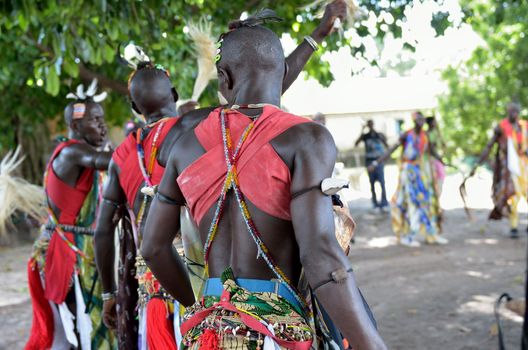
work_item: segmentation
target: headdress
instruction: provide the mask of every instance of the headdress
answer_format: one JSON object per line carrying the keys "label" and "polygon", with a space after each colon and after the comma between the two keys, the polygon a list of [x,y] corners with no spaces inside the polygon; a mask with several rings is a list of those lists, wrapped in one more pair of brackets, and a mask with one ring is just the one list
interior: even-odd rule
{"label": "headdress", "polygon": [[71,92],[66,95],[66,98],[76,100],[76,102],[73,106],[73,119],[79,119],[83,118],[86,110],[86,106],[85,103],[89,102],[93,102],[98,103],[103,101],[107,96],[107,92],[103,92],[97,95],[96,96],[97,88],[97,79],[94,79],[88,88],[84,90],[84,84],[79,84],[76,89],[75,92]]}
{"label": "headdress", "polygon": [[128,88],[130,91],[130,84],[136,73],[141,70],[146,69],[157,69],[165,73],[169,78],[170,76],[169,72],[161,65],[153,63],[143,49],[131,42],[124,49],[123,54],[120,53],[120,45],[118,48],[117,58],[118,62],[128,66],[134,70],[130,75],[128,81]]}

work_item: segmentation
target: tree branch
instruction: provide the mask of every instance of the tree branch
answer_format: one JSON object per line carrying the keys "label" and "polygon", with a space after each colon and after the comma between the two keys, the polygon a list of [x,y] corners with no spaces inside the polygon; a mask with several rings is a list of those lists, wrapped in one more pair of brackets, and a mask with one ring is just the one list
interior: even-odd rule
{"label": "tree branch", "polygon": [[81,63],[79,63],[79,75],[81,79],[86,84],[90,83],[94,78],[97,78],[99,86],[105,87],[117,92],[123,95],[128,95],[128,85],[120,81],[113,80],[105,76],[92,71],[85,66]]}
{"label": "tree branch", "polygon": [[[123,95],[128,95],[128,87],[126,83],[119,81],[114,80],[88,69],[82,62],[78,64],[79,68],[79,76],[84,83],[89,84],[95,77],[98,80],[99,86],[108,88]],[[54,56],[54,52],[49,48],[39,43],[32,38],[31,37],[32,44],[42,52],[48,54],[51,60]]]}

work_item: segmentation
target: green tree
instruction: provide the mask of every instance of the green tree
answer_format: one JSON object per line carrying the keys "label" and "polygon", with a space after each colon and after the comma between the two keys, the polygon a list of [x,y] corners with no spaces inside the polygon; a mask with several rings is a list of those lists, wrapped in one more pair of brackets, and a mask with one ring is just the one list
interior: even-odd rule
{"label": "green tree", "polygon": [[473,155],[480,153],[491,135],[491,130],[505,115],[507,103],[513,99],[518,101],[525,107],[528,103],[528,3],[524,1],[474,1],[466,0],[463,4],[466,14],[466,20],[485,41],[485,45],[476,49],[469,60],[456,67],[450,67],[442,74],[448,84],[449,93],[440,100],[440,109],[449,150],[448,154],[452,156]]}
{"label": "green tree", "polygon": [[[298,42],[317,25],[315,17],[320,5],[306,7],[310,0],[273,1],[269,0],[177,0],[96,0],[92,1],[72,0],[11,0],[0,4],[0,90],[0,126],[7,132],[0,134],[0,155],[20,142],[24,145],[32,164],[31,171],[25,170],[26,176],[34,180],[39,179],[45,158],[43,147],[47,142],[46,121],[59,120],[65,103],[63,96],[81,82],[88,83],[94,78],[98,78],[100,85],[111,93],[104,103],[108,121],[113,125],[121,123],[130,116],[126,95],[129,68],[117,64],[116,52],[119,45],[133,41],[142,46],[155,61],[164,65],[172,73],[172,79],[182,98],[190,96],[196,72],[196,67],[190,41],[184,32],[186,22],[204,16],[214,24],[214,34],[218,35],[225,30],[227,23],[242,13],[266,7],[273,8],[285,21],[270,25],[278,34],[289,32]],[[403,11],[413,0],[380,1],[360,0],[362,13],[378,15],[376,36],[381,39],[389,30],[397,37],[401,36],[401,20],[405,20]],[[324,50],[334,50],[344,45],[350,45],[349,39],[335,35],[328,39],[327,44],[306,66],[307,75],[317,78],[324,86],[333,80],[328,64],[319,60]],[[216,94],[214,87],[210,85],[203,97],[203,103],[214,103]],[[360,19],[354,26],[360,36],[372,35]],[[433,25],[441,29],[444,24],[436,18]],[[359,46],[353,53],[364,52],[365,47]]]}

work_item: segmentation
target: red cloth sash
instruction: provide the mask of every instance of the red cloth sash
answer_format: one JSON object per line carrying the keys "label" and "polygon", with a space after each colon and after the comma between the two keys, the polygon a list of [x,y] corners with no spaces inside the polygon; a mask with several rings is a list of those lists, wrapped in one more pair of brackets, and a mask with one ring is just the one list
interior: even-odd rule
{"label": "red cloth sash", "polygon": [[[273,148],[269,142],[276,137],[295,125],[308,122],[308,119],[292,115],[272,106],[265,106],[262,113],[241,149],[237,164],[237,171],[239,179],[240,188],[248,200],[269,215],[286,220],[291,220],[290,207],[291,196],[290,191],[291,178],[289,169]],[[183,171],[179,176],[177,180],[194,220],[199,224],[205,214],[216,202],[220,193],[227,171],[223,148],[220,118],[220,107],[211,112],[208,117],[199,124],[194,131],[198,140],[206,152]],[[231,131],[231,134],[235,147],[244,130],[251,121],[247,116],[237,111],[230,111],[226,113]]]}
{"label": "red cloth sash", "polygon": [[271,338],[280,346],[288,349],[297,350],[309,350],[312,344],[312,340],[304,341],[284,340],[277,337],[269,331],[267,327],[254,317],[244,312],[237,309],[230,301],[230,292],[224,291],[221,296],[221,300],[210,307],[195,314],[181,325],[181,333],[185,334],[194,327],[198,325],[210,314],[214,311],[220,308],[234,312],[238,314],[242,322],[249,328]]}
{"label": "red cloth sash", "polygon": [[[512,138],[514,133],[513,125],[510,122],[508,118],[504,118],[499,124],[502,131],[506,138]],[[525,136],[523,132],[523,125],[522,125],[524,121],[520,120],[522,121],[519,121],[520,131],[515,133],[517,138],[516,142],[519,147],[522,147],[523,143],[523,139]]]}
{"label": "red cloth sash", "polygon": [[[136,134],[134,131],[117,147],[112,156],[113,161],[120,167],[119,181],[121,186],[125,193],[129,206],[133,208],[136,196],[144,181],[139,164],[137,153]],[[157,130],[155,126],[148,134],[143,141],[143,146],[146,162],[149,159],[152,152],[152,143]],[[179,119],[177,116],[166,120],[161,131],[157,142],[158,148],[163,142],[171,128],[176,124]],[[153,184],[160,184],[165,168],[155,161],[151,179]]]}
{"label": "red cloth sash", "polygon": [[[74,188],[67,184],[58,177],[53,170],[52,163],[63,149],[71,145],[80,142],[76,140],[69,140],[58,145],[54,151],[47,166],[47,181],[44,185],[48,197],[51,201],[61,212],[58,220],[60,224],[71,225],[75,224],[79,213],[89,192],[91,191],[94,180],[94,169],[84,168],[79,179]],[[63,302],[68,292],[76,260],[76,254],[57,234],[53,234],[50,240],[46,256],[45,269],[45,295],[47,299],[59,304]],[[65,231],[66,238],[74,244],[74,234]]]}

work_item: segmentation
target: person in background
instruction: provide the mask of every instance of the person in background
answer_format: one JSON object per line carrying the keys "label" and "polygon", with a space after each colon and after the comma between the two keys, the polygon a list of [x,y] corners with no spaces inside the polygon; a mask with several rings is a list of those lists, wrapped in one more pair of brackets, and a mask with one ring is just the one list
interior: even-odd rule
{"label": "person in background", "polygon": [[[426,117],[426,123],[428,126],[427,132],[429,141],[434,147],[437,151],[445,149],[445,144],[442,137],[436,118],[434,116]],[[442,192],[443,183],[445,179],[446,173],[444,164],[437,158],[432,158],[433,168],[435,174],[437,189],[438,196],[440,197]]]}
{"label": "person in background", "polygon": [[[376,131],[372,120],[368,120],[366,124],[363,126],[362,133],[355,143],[356,148],[360,142],[363,142],[365,146],[365,165],[368,171],[370,185],[371,187],[372,202],[374,209],[378,208],[382,211],[386,211],[388,204],[386,196],[386,192],[384,174],[384,163],[380,163],[375,161],[384,154],[388,146],[385,135]],[[375,182],[379,182],[381,189],[381,201],[378,201],[375,189]],[[373,165],[371,170],[367,168]],[[366,133],[363,130],[368,129]]]}

